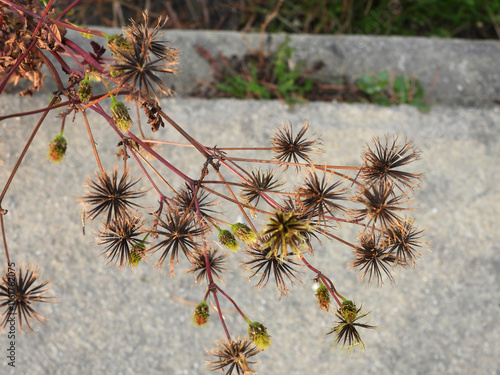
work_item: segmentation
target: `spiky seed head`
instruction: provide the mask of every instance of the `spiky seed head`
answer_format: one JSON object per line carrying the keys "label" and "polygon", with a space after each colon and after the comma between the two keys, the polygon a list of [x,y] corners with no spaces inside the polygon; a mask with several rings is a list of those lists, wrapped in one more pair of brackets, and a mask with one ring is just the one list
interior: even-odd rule
{"label": "spiky seed head", "polygon": [[60,135],[56,135],[51,141],[49,145],[49,150],[48,155],[47,155],[50,160],[56,163],[57,163],[61,162],[66,152],[67,148],[67,142],[65,138],[61,133]]}
{"label": "spiky seed head", "polygon": [[227,370],[226,375],[231,375],[235,370],[237,374],[247,374],[256,373],[248,365],[255,363],[248,360],[253,356],[254,356],[260,352],[258,348],[254,346],[250,340],[238,338],[238,339],[226,341],[224,340],[217,344],[217,348],[212,351],[207,351],[208,354],[216,358],[216,360],[207,362],[210,367],[210,371]]}
{"label": "spiky seed head", "polygon": [[87,76],[82,80],[79,83],[79,92],[78,94],[81,102],[84,103],[88,103],[92,94],[92,84]]}
{"label": "spiky seed head", "polygon": [[113,98],[111,106],[112,117],[114,121],[116,126],[123,132],[128,132],[132,125],[132,121],[129,115],[128,109],[124,103],[120,102]]}
{"label": "spiky seed head", "polygon": [[240,248],[240,246],[234,235],[229,231],[227,230],[223,230],[219,229],[219,240],[223,246],[234,252],[237,252]]}
{"label": "spiky seed head", "polygon": [[193,321],[196,326],[203,326],[207,324],[209,320],[210,313],[209,312],[209,306],[204,302],[200,302],[196,307],[194,311],[193,317]]}
{"label": "spiky seed head", "polygon": [[271,339],[269,335],[265,326],[258,322],[250,322],[248,329],[249,336],[257,348],[263,350],[267,349],[271,344]]}
{"label": "spiky seed head", "polygon": [[37,271],[28,266],[24,271],[21,267],[14,269],[9,266],[8,270],[0,279],[0,307],[6,307],[5,311],[0,315],[1,320],[0,326],[3,330],[11,322],[13,316],[14,321],[18,321],[20,331],[24,333],[24,326],[26,325],[29,331],[34,331],[29,321],[36,320],[45,325],[46,319],[34,310],[33,304],[40,302],[47,303],[53,303],[52,297],[47,297],[46,294],[48,281],[37,284],[38,275]]}
{"label": "spiky seed head", "polygon": [[320,309],[324,310],[328,312],[331,304],[330,294],[328,290],[325,285],[321,283],[317,290],[316,291],[316,295],[317,299]]}
{"label": "spiky seed head", "polygon": [[255,232],[249,227],[245,224],[241,223],[238,223],[231,225],[231,229],[236,238],[237,238],[247,244],[252,244],[256,242],[257,240],[257,236]]}

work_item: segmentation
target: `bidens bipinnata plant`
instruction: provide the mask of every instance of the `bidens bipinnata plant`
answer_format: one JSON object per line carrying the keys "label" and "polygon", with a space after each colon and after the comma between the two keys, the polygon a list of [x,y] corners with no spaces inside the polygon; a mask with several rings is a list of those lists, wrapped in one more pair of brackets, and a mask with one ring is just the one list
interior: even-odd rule
{"label": "bidens bipinnata plant", "polygon": [[[102,224],[95,236],[106,262],[119,268],[149,267],[169,269],[172,275],[181,258],[187,260],[188,268],[201,288],[200,301],[191,316],[196,327],[211,324],[210,314],[219,315],[224,336],[208,354],[213,356],[208,368],[238,374],[253,372],[254,356],[274,344],[264,322],[253,321],[244,314],[243,309],[223,288],[227,257],[236,257],[257,288],[265,288],[272,279],[280,298],[290,292],[291,285],[310,281],[320,285],[310,303],[323,310],[327,319],[332,319],[332,343],[349,349],[365,347],[360,335],[363,328],[375,328],[367,323],[365,310],[351,299],[353,292],[342,291],[328,276],[330,271],[315,264],[311,256],[316,251],[318,240],[331,241],[353,252],[352,267],[359,271],[360,278],[382,284],[384,279],[392,280],[392,270],[414,266],[422,248],[421,232],[405,214],[414,191],[419,187],[420,175],[406,170],[407,165],[419,159],[420,153],[411,142],[394,137],[374,138],[362,153],[359,167],[315,163],[314,156],[321,152],[322,140],[310,133],[307,123],[296,131],[291,124],[283,124],[273,132],[268,146],[255,149],[244,147],[219,148],[205,144],[195,139],[161,109],[157,96],[170,93],[162,74],[174,74],[178,51],[161,39],[160,28],[165,24],[161,20],[151,27],[145,12],[143,25],[134,21],[119,35],[106,35],[100,31],[81,28],[64,21],[65,14],[78,4],[78,0],[62,11],[55,11],[52,0],[45,5],[37,1],[0,0],[1,17],[0,50],[0,92],[10,83],[26,78],[33,83],[22,95],[29,95],[39,88],[43,77],[39,69],[45,64],[58,88],[48,106],[32,112],[42,114],[0,195],[0,221],[7,267],[0,284],[0,307],[4,308],[0,324],[5,328],[13,314],[17,314],[19,327],[32,331],[31,320],[46,321],[36,310],[39,302],[53,302],[47,294],[47,282],[37,282],[38,274],[31,268],[16,267],[7,248],[8,237],[4,229],[4,216],[8,212],[1,204],[26,152],[49,113],[59,111],[61,130],[48,147],[49,158],[58,163],[71,149],[71,139],[67,141],[63,135],[67,118],[86,129],[95,158],[97,172],[86,181],[86,192],[81,198],[84,220],[100,220]],[[204,157],[197,176],[189,176],[168,161],[169,152],[162,152],[158,146],[175,147],[179,145],[153,137],[143,130],[137,114],[143,111],[153,132],[159,132],[167,124],[184,137],[187,146]],[[116,135],[122,167],[103,166],[87,115],[88,110],[99,114]],[[248,337],[234,338],[221,312],[224,304],[234,305],[247,329]],[[68,28],[95,37],[87,46],[76,43],[66,36]],[[144,194],[156,194],[159,205],[148,211],[139,203]],[[343,238],[341,229],[348,225],[359,228],[358,239]],[[244,219],[234,223],[223,211],[230,206],[237,208]],[[300,176],[297,186],[289,187],[284,182],[288,173]],[[258,158],[244,157],[247,151],[264,154]],[[1,116],[0,120],[29,114],[18,113]],[[159,173],[159,166],[169,169],[168,176]],[[131,170],[140,171],[142,186]]]}

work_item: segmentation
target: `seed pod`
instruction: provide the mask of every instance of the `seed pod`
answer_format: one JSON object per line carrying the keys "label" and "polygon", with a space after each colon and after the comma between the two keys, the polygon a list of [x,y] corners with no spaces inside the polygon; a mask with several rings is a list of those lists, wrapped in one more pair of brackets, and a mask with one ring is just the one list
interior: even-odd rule
{"label": "seed pod", "polygon": [[251,244],[256,242],[257,240],[257,236],[255,232],[249,227],[245,224],[241,223],[237,223],[232,225],[231,224],[231,229],[234,235],[240,240],[246,243],[247,244]]}
{"label": "seed pod", "polygon": [[227,230],[223,230],[219,229],[219,240],[223,246],[227,247],[230,251],[237,252],[240,248],[240,246],[235,237],[231,232]]}
{"label": "seed pod", "polygon": [[254,342],[255,346],[260,349],[263,350],[267,349],[271,343],[271,339],[269,335],[265,326],[258,322],[250,322],[249,324],[248,331],[250,339]]}
{"label": "seed pod", "polygon": [[56,163],[59,163],[63,158],[67,149],[67,142],[65,138],[60,134],[61,135],[56,135],[52,140],[49,145],[49,149],[48,156],[50,160]]}
{"label": "seed pod", "polygon": [[200,326],[202,326],[208,323],[210,314],[209,313],[209,306],[204,302],[200,302],[196,307],[194,311],[193,317],[193,321],[195,325]]}

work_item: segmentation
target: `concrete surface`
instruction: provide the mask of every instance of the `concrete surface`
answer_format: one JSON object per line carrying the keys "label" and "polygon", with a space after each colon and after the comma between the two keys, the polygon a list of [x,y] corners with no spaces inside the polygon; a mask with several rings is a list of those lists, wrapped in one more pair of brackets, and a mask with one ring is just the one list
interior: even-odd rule
{"label": "concrete surface", "polygon": [[[418,210],[411,213],[421,228],[428,228],[425,239],[432,242],[431,249],[419,262],[420,268],[395,274],[396,285],[366,286],[347,265],[353,259],[350,250],[344,246],[324,241],[310,261],[329,275],[342,292],[371,310],[371,323],[380,326],[376,331],[361,332],[368,351],[350,355],[331,348],[332,338],[323,336],[334,324],[334,315],[318,311],[311,288],[311,273],[303,276],[304,285],[293,288],[293,294],[279,300],[272,287],[257,293],[239,272],[227,273],[225,288],[252,319],[264,322],[272,336],[273,345],[255,358],[262,362],[253,368],[261,374],[500,374],[500,232],[498,217],[500,210],[500,108],[467,108],[459,106],[434,106],[430,113],[421,113],[409,106],[387,108],[361,104],[313,103],[297,106],[293,111],[277,101],[200,100],[172,97],[161,102],[164,110],[191,134],[208,145],[229,146],[266,146],[272,130],[284,121],[300,126],[306,119],[325,142],[325,154],[319,159],[330,164],[358,164],[363,147],[373,137],[391,133],[410,138],[422,150],[423,158],[414,167],[425,174],[423,188],[414,199]],[[5,219],[10,255],[17,264],[35,263],[39,267],[41,280],[53,278],[51,294],[57,296],[58,304],[39,306],[38,311],[50,320],[46,326],[35,325],[39,333],[19,336],[16,342],[16,370],[10,370],[4,353],[0,360],[0,374],[206,374],[204,349],[214,348],[214,340],[224,336],[216,316],[206,328],[196,329],[190,321],[193,307],[203,296],[205,287],[192,286],[193,278],[178,268],[176,279],[143,264],[135,271],[107,267],[91,234],[100,227],[95,223],[88,223],[86,236],[82,236],[78,198],[83,194],[85,179],[96,170],[83,121],[79,115],[74,124],[67,123],[65,133],[70,146],[64,163],[55,166],[46,160],[47,145],[61,125],[55,115],[49,116],[31,148],[2,206],[10,210]],[[1,121],[0,126],[0,181],[3,186],[29,133],[36,123],[37,115]],[[120,162],[115,157],[117,139],[100,118],[89,115],[102,160],[108,170]],[[47,96],[37,95],[33,98],[0,95],[0,114],[42,107],[48,102]],[[163,146],[161,154],[189,175],[196,176],[199,159],[189,157],[189,151]],[[245,335],[246,327],[229,304],[224,302],[225,316],[233,336]],[[170,140],[180,139],[170,127],[154,135]],[[234,268],[245,258],[239,253],[230,257],[228,267]],[[9,342],[3,335],[0,340],[0,352],[5,353]],[[356,232],[344,227],[346,237],[354,239]],[[452,45],[466,42],[452,41]]]}

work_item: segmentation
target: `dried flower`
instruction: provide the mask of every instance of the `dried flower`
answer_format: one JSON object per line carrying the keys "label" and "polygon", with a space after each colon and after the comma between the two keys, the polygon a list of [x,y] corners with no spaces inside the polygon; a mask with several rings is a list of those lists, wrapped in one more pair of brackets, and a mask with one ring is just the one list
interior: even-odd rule
{"label": "dried flower", "polygon": [[65,138],[62,134],[59,134],[54,137],[51,141],[49,145],[49,152],[47,156],[48,156],[50,160],[56,163],[57,163],[61,162],[66,152],[67,148],[67,142]]}
{"label": "dried flower", "polygon": [[28,331],[34,331],[30,324],[31,320],[35,319],[41,323],[45,324],[46,319],[35,311],[32,306],[35,302],[52,303],[52,297],[47,297],[46,294],[48,281],[36,285],[38,275],[37,271],[29,267],[23,272],[21,267],[15,270],[9,266],[8,272],[6,272],[4,276],[0,278],[0,307],[7,307],[2,314],[3,319],[0,325],[3,329],[17,320],[21,331],[24,332],[23,323],[28,327]]}
{"label": "dried flower", "polygon": [[348,189],[346,188],[339,188],[342,182],[339,181],[329,184],[332,174],[326,180],[326,173],[324,173],[322,178],[320,179],[315,169],[313,172],[308,172],[308,176],[305,182],[297,190],[297,195],[300,199],[300,202],[303,207],[306,214],[312,217],[318,217],[321,219],[325,220],[324,216],[328,214],[334,218],[337,213],[346,211],[346,208],[338,203],[339,200],[346,200],[345,193]]}
{"label": "dried flower", "polygon": [[93,219],[102,213],[107,213],[106,223],[110,224],[111,218],[116,220],[121,217],[129,216],[130,209],[134,207],[140,207],[135,203],[131,201],[135,199],[141,197],[146,193],[140,190],[132,190],[139,180],[132,180],[128,181],[129,171],[125,169],[119,181],[117,175],[117,170],[116,168],[110,177],[108,174],[96,174],[96,181],[90,180],[88,182],[89,192],[81,198],[82,201],[93,206],[88,213],[88,217]]}
{"label": "dried flower", "polygon": [[262,245],[267,242],[267,238],[265,237],[260,240],[263,242],[250,247],[246,252],[250,259],[250,260],[242,264],[253,274],[249,277],[257,276],[262,271],[260,278],[256,286],[258,288],[262,288],[266,286],[272,273],[273,273],[277,290],[279,290],[281,295],[288,293],[287,282],[289,282],[293,285],[295,281],[301,282],[297,276],[300,272],[294,269],[293,266],[299,266],[298,264],[290,260],[286,257],[281,258],[276,254],[270,246]]}
{"label": "dried flower", "polygon": [[257,207],[262,193],[277,191],[278,188],[284,184],[279,182],[279,178],[275,178],[274,171],[261,172],[259,168],[257,171],[251,171],[251,175],[248,179],[248,181],[245,186],[242,190],[241,194],[244,199],[248,204],[252,204],[254,200]]}
{"label": "dried flower", "polygon": [[103,230],[98,233],[99,240],[98,245],[105,246],[106,250],[101,254],[107,254],[107,259],[108,263],[114,262],[121,268],[126,264],[138,265],[139,261],[137,257],[142,258],[144,251],[137,251],[139,246],[144,246],[144,241],[138,238],[143,233],[141,230],[142,225],[139,218],[123,216],[112,220]]}
{"label": "dried flower", "polygon": [[394,196],[393,184],[385,183],[382,182],[369,188],[363,187],[360,194],[353,198],[354,201],[365,205],[364,209],[358,209],[354,211],[356,216],[355,220],[359,221],[368,218],[369,220],[366,225],[379,223],[383,229],[399,225],[401,218],[395,212],[408,209],[400,206],[410,200],[402,201],[402,196]]}
{"label": "dried flower", "polygon": [[131,51],[120,51],[117,55],[117,62],[110,66],[110,70],[114,70],[119,73],[116,78],[121,86],[131,83],[140,92],[145,92],[150,96],[157,96],[155,88],[161,93],[166,95],[170,95],[171,91],[162,79],[156,75],[160,73],[177,74],[174,70],[167,67],[176,64],[176,62],[165,62],[160,59],[150,61],[148,51],[144,49],[142,45],[135,43]]}
{"label": "dried flower", "polygon": [[252,345],[252,342],[246,339],[244,340],[239,338],[236,340],[227,341],[223,340],[219,343],[217,343],[217,349],[211,351],[207,351],[208,354],[217,358],[218,360],[206,362],[210,367],[210,371],[215,371],[220,370],[227,371],[225,375],[232,375],[234,370],[239,375],[246,375],[250,373],[254,373],[254,371],[250,369],[249,364],[256,363],[247,360],[261,351],[259,349]]}
{"label": "dried flower", "polygon": [[[195,283],[202,282],[207,274],[207,267],[205,255],[205,251],[201,250],[195,253],[191,259],[192,267],[188,272],[195,274]],[[220,274],[227,269],[224,268],[225,262],[226,254],[218,255],[218,250],[207,250],[210,269],[212,276],[216,278],[221,281]]]}
{"label": "dried flower", "polygon": [[394,280],[390,272],[390,267],[396,263],[397,259],[390,251],[387,245],[380,238],[380,237],[373,234],[360,236],[359,244],[354,251],[354,256],[355,258],[352,267],[360,268],[362,281],[367,276],[369,283],[374,275],[375,276],[378,284],[382,284],[382,272],[386,274],[391,282]]}
{"label": "dried flower", "polygon": [[265,326],[258,322],[249,322],[248,332],[250,338],[258,349],[264,350],[268,348],[271,344],[271,339],[269,335]]}
{"label": "dried flower", "polygon": [[196,238],[202,235],[206,228],[198,223],[195,215],[191,214],[181,214],[177,212],[170,212],[165,215],[165,220],[158,218],[158,228],[151,231],[154,236],[159,236],[161,240],[148,251],[153,253],[161,249],[162,253],[155,266],[161,268],[165,260],[169,253],[171,254],[169,266],[172,274],[173,272],[173,266],[178,260],[179,251],[182,251],[186,258],[191,261],[195,253],[202,249]]}
{"label": "dried flower", "polygon": [[386,242],[390,253],[395,255],[397,263],[403,266],[411,265],[416,267],[416,258],[421,255],[416,249],[427,243],[419,241],[422,236],[423,230],[419,231],[414,225],[413,220],[404,220],[401,224],[391,228],[387,231]]}
{"label": "dried flower", "polygon": [[301,161],[308,163],[312,162],[309,154],[314,153],[318,153],[322,151],[320,147],[314,147],[317,145],[321,145],[322,141],[318,138],[310,140],[306,139],[305,135],[311,124],[304,123],[301,129],[294,139],[293,132],[293,125],[288,126],[282,123],[283,130],[275,130],[274,135],[271,140],[276,159],[287,163],[291,162],[298,163]]}
{"label": "dried flower", "polygon": [[193,314],[193,321],[195,325],[199,326],[203,326],[207,324],[209,320],[210,313],[209,312],[209,306],[204,301],[200,303],[196,306],[196,307]]}
{"label": "dried flower", "polygon": [[362,179],[366,181],[370,184],[379,183],[400,183],[408,188],[412,188],[416,185],[415,181],[420,181],[420,175],[418,174],[407,172],[397,169],[410,163],[420,158],[420,152],[415,148],[411,142],[405,141],[403,145],[397,144],[398,138],[394,137],[391,145],[387,135],[383,145],[379,138],[374,138],[373,141],[375,147],[373,151],[369,146],[363,154],[365,162],[360,174]]}

